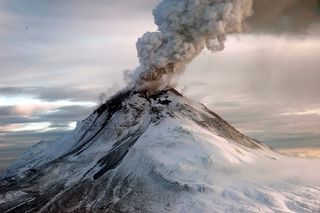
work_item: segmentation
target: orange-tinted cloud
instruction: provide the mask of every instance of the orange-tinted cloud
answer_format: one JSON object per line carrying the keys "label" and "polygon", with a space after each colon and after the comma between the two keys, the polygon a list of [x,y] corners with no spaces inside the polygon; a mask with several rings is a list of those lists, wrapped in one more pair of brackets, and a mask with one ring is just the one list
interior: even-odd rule
{"label": "orange-tinted cloud", "polygon": [[19,124],[7,124],[9,125],[4,125],[0,126],[0,133],[3,132],[8,132],[13,131],[22,126]]}
{"label": "orange-tinted cloud", "polygon": [[320,148],[297,148],[295,149],[284,149],[279,151],[279,152],[290,156],[306,158],[319,158],[320,160]]}

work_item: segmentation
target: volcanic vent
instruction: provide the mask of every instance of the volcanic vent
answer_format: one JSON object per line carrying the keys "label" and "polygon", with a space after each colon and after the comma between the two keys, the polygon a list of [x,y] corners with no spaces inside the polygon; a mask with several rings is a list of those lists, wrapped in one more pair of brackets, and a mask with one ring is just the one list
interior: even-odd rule
{"label": "volcanic vent", "polygon": [[[34,211],[53,212],[78,210],[79,211],[127,211],[140,209],[144,212],[152,211],[154,202],[158,202],[158,198],[165,199],[159,202],[172,202],[181,194],[198,190],[199,186],[187,181],[182,181],[183,175],[175,172],[187,165],[194,169],[199,166],[203,169],[225,162],[246,162],[253,158],[275,158],[275,154],[267,147],[243,135],[214,113],[202,105],[193,102],[185,98],[174,89],[170,89],[150,96],[145,93],[128,91],[115,96],[95,110],[93,114],[83,121],[79,123],[73,133],[53,141],[41,142],[32,147],[13,165],[2,175],[0,189],[0,206],[1,212],[19,212]],[[175,175],[181,176],[177,180]]]}
{"label": "volcanic vent", "polygon": [[0,212],[164,212],[320,212],[320,206],[317,198],[320,194],[320,187],[312,187],[280,177],[276,179],[262,177],[284,169],[280,166],[284,158],[266,146],[242,134],[217,115],[201,104],[189,100],[173,89],[165,89],[173,85],[172,79],[175,75],[183,71],[185,66],[205,48],[215,52],[223,49],[226,35],[242,31],[244,20],[252,14],[252,0],[163,0],[154,11],[155,21],[158,26],[158,31],[145,33],[137,42],[137,46],[140,65],[131,75],[131,82],[126,89],[113,97],[94,111],[87,119],[78,123],[76,129],[70,134],[52,141],[42,141],[32,147],[0,177]]}

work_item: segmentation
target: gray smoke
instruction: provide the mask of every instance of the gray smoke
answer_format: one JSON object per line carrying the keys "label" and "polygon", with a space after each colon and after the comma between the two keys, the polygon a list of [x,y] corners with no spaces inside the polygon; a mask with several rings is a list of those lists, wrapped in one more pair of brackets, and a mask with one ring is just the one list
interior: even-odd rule
{"label": "gray smoke", "polygon": [[151,92],[162,89],[173,84],[172,79],[176,73],[180,73],[184,70],[186,65],[194,58],[205,48],[213,52],[220,51],[224,48],[224,42],[227,34],[240,32],[243,30],[244,20],[252,14],[252,0],[163,0],[153,11],[155,22],[158,26],[158,32],[146,32],[136,43],[140,64],[131,77],[133,79],[132,83],[136,90],[147,90]]}
{"label": "gray smoke", "polygon": [[254,15],[248,19],[248,32],[275,34],[273,33],[298,34],[307,34],[313,30],[320,29],[320,0],[255,0],[253,5]]}
{"label": "gray smoke", "polygon": [[[208,0],[162,0],[160,4],[154,9],[153,14],[158,28],[158,32],[146,32],[136,43],[140,65],[130,76],[131,82],[130,87],[134,87],[135,90],[147,90],[151,92],[163,89],[169,86],[174,86],[174,76],[184,71],[186,65],[189,63],[205,48],[213,52],[224,50],[224,43],[227,35],[233,33],[238,33],[244,30],[257,33],[305,33],[313,27],[319,25],[319,0]],[[250,18],[253,12],[254,10],[254,15]]]}

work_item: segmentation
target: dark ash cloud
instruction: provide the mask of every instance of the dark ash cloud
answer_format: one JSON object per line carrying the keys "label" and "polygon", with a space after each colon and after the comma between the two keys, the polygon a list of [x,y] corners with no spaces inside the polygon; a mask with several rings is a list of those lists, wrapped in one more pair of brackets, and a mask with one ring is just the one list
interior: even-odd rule
{"label": "dark ash cloud", "polygon": [[254,0],[254,13],[252,17],[248,19],[249,31],[261,33],[274,33],[297,34],[303,34],[310,33],[310,29],[312,31],[314,27],[320,28],[320,0]]}

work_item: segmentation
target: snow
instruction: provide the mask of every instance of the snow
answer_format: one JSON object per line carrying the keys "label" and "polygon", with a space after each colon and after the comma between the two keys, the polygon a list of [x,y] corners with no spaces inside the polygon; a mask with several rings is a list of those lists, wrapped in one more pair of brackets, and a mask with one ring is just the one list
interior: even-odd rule
{"label": "snow", "polygon": [[[273,153],[275,160],[270,158],[272,153],[262,150],[249,150],[245,147],[234,144],[212,133],[190,124],[186,125],[172,120],[168,120],[152,128],[142,136],[135,149],[135,156],[144,155],[146,159],[154,165],[154,171],[163,178],[170,182],[177,182],[181,185],[187,185],[192,189],[192,193],[187,193],[182,197],[181,203],[175,206],[176,212],[210,212],[214,210],[218,212],[320,212],[320,160],[305,160],[286,157]],[[125,165],[134,167],[132,158]]]}
{"label": "snow", "polygon": [[[205,109],[203,105],[191,101],[183,97],[178,96],[170,91],[154,100],[148,100],[136,94],[122,102],[123,108],[113,114],[107,125],[103,126],[108,112],[104,112],[99,116],[93,114],[83,122],[79,122],[74,132],[64,137],[51,141],[38,143],[27,151],[3,176],[22,178],[30,168],[41,168],[45,165],[44,176],[37,187],[44,191],[57,185],[61,184],[66,188],[49,201],[53,204],[66,190],[86,180],[93,180],[94,174],[100,170],[102,166],[97,166],[97,162],[113,149],[129,141],[133,133],[142,133],[119,164],[108,175],[109,182],[104,183],[104,187],[92,201],[87,201],[87,207],[104,200],[109,199],[114,203],[121,202],[124,195],[115,192],[112,198],[103,197],[108,187],[112,187],[112,191],[123,190],[121,185],[111,185],[114,177],[134,177],[132,183],[126,190],[125,196],[143,190],[143,194],[136,196],[146,196],[148,200],[144,200],[150,212],[320,212],[320,159],[302,159],[285,156],[275,152],[269,148],[239,134],[230,126],[226,130],[220,127],[224,125],[218,118],[216,126],[206,123],[207,116],[213,119],[217,119]],[[0,205],[15,198],[28,196],[22,191],[10,191],[6,193],[0,193]],[[102,131],[92,141],[86,141],[102,127]],[[135,181],[144,183],[145,188],[140,189],[135,188]],[[80,146],[81,150],[79,154],[66,155]],[[135,203],[129,203],[124,209],[133,211]],[[56,166],[54,159],[67,155]],[[171,103],[163,102],[170,99]],[[79,203],[72,207],[76,209]]]}

